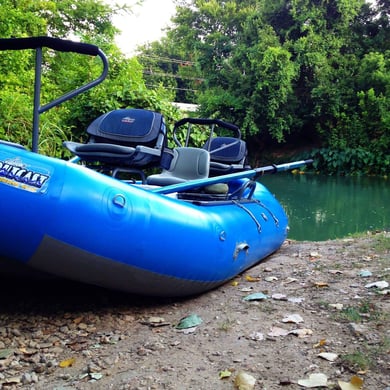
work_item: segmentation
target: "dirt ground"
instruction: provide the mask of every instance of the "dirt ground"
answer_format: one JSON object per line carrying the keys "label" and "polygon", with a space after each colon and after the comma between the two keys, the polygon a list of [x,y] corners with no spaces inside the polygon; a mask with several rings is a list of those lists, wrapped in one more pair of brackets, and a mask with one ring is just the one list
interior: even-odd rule
{"label": "dirt ground", "polygon": [[254,383],[246,389],[300,389],[309,388],[390,390],[390,288],[385,286],[390,280],[390,233],[382,232],[358,238],[321,242],[286,242],[279,251],[227,284],[199,296],[182,299],[162,299],[137,297],[65,281],[42,281],[38,283],[16,278],[2,279],[0,287],[0,389],[126,389],[223,390],[236,389],[244,372]]}

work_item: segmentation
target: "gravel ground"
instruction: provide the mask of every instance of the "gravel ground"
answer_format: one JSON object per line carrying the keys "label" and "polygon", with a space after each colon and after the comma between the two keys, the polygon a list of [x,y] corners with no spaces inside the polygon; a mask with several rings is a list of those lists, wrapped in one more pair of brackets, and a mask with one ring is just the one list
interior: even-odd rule
{"label": "gravel ground", "polygon": [[381,232],[358,238],[320,242],[301,242],[287,241],[278,252],[230,282],[217,289],[201,295],[184,299],[163,299],[139,297],[65,281],[53,280],[34,281],[21,278],[9,277],[0,279],[0,389],[164,389],[229,390],[247,384],[246,389],[300,389],[309,388],[390,390],[390,290],[386,285],[390,280],[390,233]]}

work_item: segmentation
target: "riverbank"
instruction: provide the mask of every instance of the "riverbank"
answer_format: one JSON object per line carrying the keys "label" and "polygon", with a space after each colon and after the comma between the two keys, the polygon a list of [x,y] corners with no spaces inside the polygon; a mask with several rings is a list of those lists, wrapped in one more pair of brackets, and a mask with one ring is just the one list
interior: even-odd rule
{"label": "riverbank", "polygon": [[[68,282],[43,282],[39,284],[16,279],[2,280],[0,287],[0,388],[53,389],[170,389],[174,390],[191,389],[233,389],[241,371],[255,380],[254,389],[303,389],[316,380],[325,381],[327,388],[335,389],[352,380],[367,389],[384,390],[390,386],[390,290],[386,285],[390,280],[390,234],[382,232],[362,237],[320,242],[305,242],[287,241],[278,252],[224,286],[199,296],[185,299],[157,299],[137,297]],[[193,327],[182,329],[176,327],[183,318],[194,321]]]}

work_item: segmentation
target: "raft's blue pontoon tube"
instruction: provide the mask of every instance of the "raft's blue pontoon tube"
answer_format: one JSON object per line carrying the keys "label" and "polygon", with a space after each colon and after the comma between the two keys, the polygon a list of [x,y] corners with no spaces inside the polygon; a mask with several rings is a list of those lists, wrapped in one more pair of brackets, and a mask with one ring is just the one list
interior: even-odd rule
{"label": "raft's blue pontoon tube", "polygon": [[[261,184],[257,183],[252,199],[211,201],[177,199],[177,194],[167,195],[154,192],[149,188],[125,183],[75,164],[47,157],[0,143],[0,213],[2,220],[0,239],[1,256],[59,276],[125,291],[143,294],[178,296],[198,293],[220,285],[278,249],[287,236],[287,218],[282,208],[276,200]],[[247,178],[229,182],[229,186],[241,186]]]}

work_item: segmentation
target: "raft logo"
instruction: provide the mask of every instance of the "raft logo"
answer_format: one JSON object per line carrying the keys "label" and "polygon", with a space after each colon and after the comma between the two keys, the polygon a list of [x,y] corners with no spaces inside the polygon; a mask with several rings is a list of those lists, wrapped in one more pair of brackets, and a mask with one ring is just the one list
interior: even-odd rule
{"label": "raft logo", "polygon": [[124,117],[121,120],[122,123],[126,123],[131,124],[135,122],[135,118],[132,118],[128,116]]}
{"label": "raft logo", "polygon": [[0,159],[0,181],[9,185],[30,191],[35,192],[41,191],[51,176],[30,169],[18,158],[14,159],[9,159],[2,161]]}

